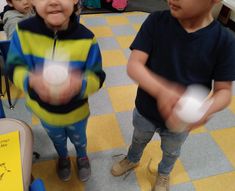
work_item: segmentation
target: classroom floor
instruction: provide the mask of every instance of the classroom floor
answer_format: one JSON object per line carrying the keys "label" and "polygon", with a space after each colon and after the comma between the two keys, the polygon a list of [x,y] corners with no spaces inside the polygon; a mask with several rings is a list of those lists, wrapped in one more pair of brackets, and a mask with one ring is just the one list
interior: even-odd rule
{"label": "classroom floor", "polygon": [[[33,165],[33,175],[37,178],[42,178],[46,186],[47,191],[151,191],[151,185],[154,180],[154,170],[161,158],[160,141],[157,134],[147,147],[141,160],[140,166],[125,179],[122,177],[112,177],[110,173],[110,169],[114,161],[120,159],[111,157],[117,154],[125,154],[131,141],[133,127],[131,122],[135,96],[137,87],[133,81],[129,79],[126,73],[126,64],[130,52],[128,48],[140,26],[148,14],[141,12],[132,12],[128,13],[116,14],[81,15],[81,22],[83,23],[95,33],[102,51],[104,69],[107,75],[104,87],[97,93],[90,98],[91,117],[90,117],[87,130],[88,140],[88,153],[90,158],[92,169],[92,175],[88,182],[82,183],[77,179],[75,161],[73,157],[73,170],[72,179],[68,182],[61,182],[57,177],[55,172],[56,162],[56,154],[53,146],[41,126],[37,118],[27,111],[24,105],[24,98],[22,94],[12,87],[13,98],[18,97],[14,110],[10,110],[5,96],[3,102],[6,115],[26,121],[32,127],[34,134],[34,151],[39,152],[41,156],[40,160],[35,161]],[[171,175],[171,191],[235,191],[235,119],[234,115],[235,111],[235,96],[230,107],[214,116],[215,117],[204,126],[192,132],[183,146],[180,158],[176,163],[175,167]],[[73,146],[69,141],[68,145],[71,155],[76,156]],[[233,88],[233,94],[235,95],[235,88]],[[150,169],[147,169],[148,162]]]}

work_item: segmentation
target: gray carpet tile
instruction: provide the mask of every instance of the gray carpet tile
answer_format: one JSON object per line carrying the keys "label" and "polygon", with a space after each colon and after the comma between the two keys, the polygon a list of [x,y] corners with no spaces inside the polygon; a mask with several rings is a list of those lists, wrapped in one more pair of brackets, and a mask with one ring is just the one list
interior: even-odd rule
{"label": "gray carpet tile", "polygon": [[144,22],[148,15],[149,14],[146,14],[142,15],[137,15],[139,16],[133,15],[129,15],[128,18],[129,21],[134,24],[139,24]]}
{"label": "gray carpet tile", "polygon": [[219,112],[215,114],[211,120],[209,121],[208,122],[205,126],[207,129],[212,130],[220,129],[224,128],[233,127],[235,126],[235,117],[233,113],[228,109],[226,109],[224,110]]}
{"label": "gray carpet tile", "polygon": [[[31,117],[32,119],[32,115],[31,113],[25,106],[25,99],[17,99],[17,104],[14,104],[15,108],[13,110],[9,109],[9,105],[7,100],[2,100],[3,105],[4,109],[5,115],[10,118],[14,118],[17,119],[22,120],[28,124],[31,124],[32,122]],[[12,102],[13,104],[15,100],[12,100]]]}
{"label": "gray carpet tile", "polygon": [[83,18],[83,16],[80,17],[85,20],[84,21],[85,26],[89,27],[90,26],[94,27],[95,26],[103,26],[107,25],[107,23],[106,19],[105,19],[102,17],[96,16],[98,17]]}
{"label": "gray carpet tile", "polygon": [[171,186],[171,191],[195,191],[195,189],[192,183],[182,183],[184,184],[179,184]]}
{"label": "gray carpet tile", "polygon": [[120,112],[116,113],[117,118],[119,125],[121,129],[121,131],[127,145],[130,145],[131,144],[132,136],[134,129],[133,125],[132,124],[132,111],[128,111],[130,112]]}
{"label": "gray carpet tile", "polygon": [[129,85],[134,83],[127,74],[126,67],[126,65],[123,65],[119,66],[115,66],[107,68],[104,68],[104,70],[106,73],[106,78],[105,82],[107,87],[111,87],[125,85]]}
{"label": "gray carpet tile", "polygon": [[91,96],[89,98],[90,109],[91,115],[100,115],[110,113],[114,112],[113,111],[112,105],[108,94],[107,91],[107,89],[103,88]]}
{"label": "gray carpet tile", "polygon": [[110,50],[119,49],[120,47],[120,46],[114,38],[110,37],[100,37],[102,38],[97,38],[97,40],[101,49],[104,50]]}
{"label": "gray carpet tile", "polygon": [[87,191],[126,191],[124,190],[133,191],[140,191],[140,189],[136,180],[136,177],[134,172],[130,173],[128,177],[124,180],[123,181],[123,176],[119,177],[114,177],[110,174],[110,170],[114,162],[119,160],[123,158],[122,157],[116,158],[112,158],[113,155],[121,153],[126,153],[126,150],[120,149],[115,149],[115,150],[96,153],[89,154],[91,163],[92,171],[92,175],[90,179],[86,182],[85,189]]}
{"label": "gray carpet tile", "polygon": [[124,49],[124,53],[127,59],[129,58],[131,51],[128,47],[127,49]]}
{"label": "gray carpet tile", "polygon": [[232,166],[219,147],[214,141],[210,135],[206,133],[202,134],[198,134],[190,135],[186,141],[182,148],[182,152],[180,158],[187,172],[192,180],[198,179],[223,173],[228,172],[234,170]]}
{"label": "gray carpet tile", "polygon": [[129,25],[116,26],[112,26],[111,28],[113,33],[118,36],[129,35],[135,35],[136,33],[135,29],[131,26],[128,24]]}

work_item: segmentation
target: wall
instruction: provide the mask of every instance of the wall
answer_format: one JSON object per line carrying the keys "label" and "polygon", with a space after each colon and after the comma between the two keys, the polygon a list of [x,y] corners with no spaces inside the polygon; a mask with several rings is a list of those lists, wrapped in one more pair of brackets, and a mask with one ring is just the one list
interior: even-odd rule
{"label": "wall", "polygon": [[231,18],[230,16],[231,20],[233,20],[235,23],[235,14],[234,10],[231,14]]}
{"label": "wall", "polygon": [[6,1],[4,0],[0,0],[0,12],[2,12],[5,5],[6,5]]}

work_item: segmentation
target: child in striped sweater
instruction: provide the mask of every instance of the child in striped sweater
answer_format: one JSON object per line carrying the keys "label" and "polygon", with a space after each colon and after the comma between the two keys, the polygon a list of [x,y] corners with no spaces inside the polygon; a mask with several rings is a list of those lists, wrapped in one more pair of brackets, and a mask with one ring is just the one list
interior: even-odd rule
{"label": "child in striped sweater", "polygon": [[[42,124],[52,141],[59,156],[57,167],[57,173],[60,179],[67,182],[71,177],[71,164],[67,148],[67,138],[69,138],[75,147],[77,155],[77,163],[78,175],[81,181],[86,181],[90,177],[91,171],[90,165],[87,154],[87,148],[86,129],[89,113],[88,97],[100,89],[105,79],[105,74],[102,68],[102,62],[100,50],[94,34],[79,22],[79,17],[75,14],[78,2],[78,0],[42,0],[31,0],[36,12],[36,16],[19,23],[13,35],[8,55],[7,65],[9,76],[17,87],[24,91],[26,99],[26,106],[36,115],[40,118]],[[49,65],[55,63],[62,65],[67,64],[69,67],[67,79],[67,83],[62,84],[56,98],[50,93],[50,88],[43,75],[46,62]],[[64,76],[58,76],[58,80]]]}

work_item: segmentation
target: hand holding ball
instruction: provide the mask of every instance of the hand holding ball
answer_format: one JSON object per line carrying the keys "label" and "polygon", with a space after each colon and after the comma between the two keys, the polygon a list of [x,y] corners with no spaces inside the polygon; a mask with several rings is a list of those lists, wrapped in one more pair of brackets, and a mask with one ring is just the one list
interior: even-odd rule
{"label": "hand holding ball", "polygon": [[192,85],[187,88],[185,92],[179,100],[173,110],[174,114],[176,115],[180,122],[177,124],[171,124],[171,125],[167,127],[173,132],[181,132],[185,131],[188,126],[201,120],[208,110],[213,102],[213,100],[211,99],[206,99],[208,98],[209,90],[202,86],[198,85]]}
{"label": "hand holding ball", "polygon": [[62,90],[64,85],[66,85],[66,83],[70,83],[68,81],[69,77],[69,73],[67,65],[58,64],[53,62],[52,63],[48,63],[48,64],[44,66],[43,72],[43,76],[44,82],[48,86],[50,95],[53,99],[52,104],[56,105],[60,103],[58,103],[59,96]]}

